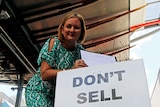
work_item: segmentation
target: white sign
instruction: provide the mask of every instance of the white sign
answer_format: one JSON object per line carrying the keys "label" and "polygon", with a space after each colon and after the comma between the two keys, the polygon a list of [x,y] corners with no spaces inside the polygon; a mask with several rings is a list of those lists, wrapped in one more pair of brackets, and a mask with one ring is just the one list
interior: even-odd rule
{"label": "white sign", "polygon": [[116,62],[116,60],[114,56],[112,56],[96,53],[90,52],[82,50],[81,51],[81,57],[85,62],[88,66],[92,66],[106,64]]}
{"label": "white sign", "polygon": [[63,72],[59,72],[57,76],[55,103],[55,107],[150,107],[150,100],[149,95],[146,78],[144,69],[143,60],[134,60],[132,61],[119,62],[96,66],[83,68],[70,70],[67,70]]}

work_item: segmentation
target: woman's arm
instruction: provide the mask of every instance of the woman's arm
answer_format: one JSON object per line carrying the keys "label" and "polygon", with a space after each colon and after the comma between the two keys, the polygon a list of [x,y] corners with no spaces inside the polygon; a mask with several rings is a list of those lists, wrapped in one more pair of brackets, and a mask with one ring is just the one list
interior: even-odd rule
{"label": "woman's arm", "polygon": [[41,75],[42,80],[52,80],[56,77],[57,73],[61,71],[62,70],[59,70],[51,68],[51,67],[45,60],[43,61],[42,61],[40,69]]}
{"label": "woman's arm", "polygon": [[[51,68],[51,66],[44,60],[43,60],[40,67],[40,71],[42,80],[52,80],[56,77],[57,73],[61,71],[62,70],[59,70]],[[54,38],[52,38],[49,43],[48,51],[50,52],[54,45]]]}

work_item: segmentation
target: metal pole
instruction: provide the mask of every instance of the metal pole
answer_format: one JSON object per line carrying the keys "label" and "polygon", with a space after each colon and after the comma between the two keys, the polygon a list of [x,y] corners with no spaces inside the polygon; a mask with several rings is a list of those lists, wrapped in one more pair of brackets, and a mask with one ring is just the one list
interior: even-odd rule
{"label": "metal pole", "polygon": [[23,75],[24,74],[20,73],[20,77],[18,87],[17,95],[16,100],[15,107],[20,107],[21,105],[22,94],[23,88],[24,79],[23,81]]}
{"label": "metal pole", "polygon": [[[0,28],[5,35],[4,36],[1,32],[0,36],[1,35],[0,37],[2,40],[9,48],[16,56],[20,61],[26,68],[30,73],[34,74],[36,71],[36,70],[28,60],[19,49],[16,45],[6,33],[1,26]],[[18,51],[19,53],[20,54],[17,53]]]}

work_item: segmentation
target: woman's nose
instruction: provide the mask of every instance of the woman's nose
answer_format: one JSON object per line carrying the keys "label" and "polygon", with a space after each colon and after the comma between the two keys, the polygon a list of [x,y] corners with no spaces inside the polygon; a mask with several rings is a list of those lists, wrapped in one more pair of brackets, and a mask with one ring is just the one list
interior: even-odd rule
{"label": "woman's nose", "polygon": [[73,28],[72,26],[70,30],[73,32],[75,30],[74,26]]}

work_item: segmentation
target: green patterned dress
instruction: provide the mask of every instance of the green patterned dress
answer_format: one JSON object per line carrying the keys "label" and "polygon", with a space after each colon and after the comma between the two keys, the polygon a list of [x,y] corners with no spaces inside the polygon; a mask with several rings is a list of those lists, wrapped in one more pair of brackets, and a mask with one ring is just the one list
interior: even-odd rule
{"label": "green patterned dress", "polygon": [[[29,81],[26,87],[25,92],[25,96],[27,107],[54,107],[54,99],[56,82],[55,80],[49,81],[43,81],[40,76],[40,68],[38,68],[37,72]],[[79,44],[77,44],[76,49],[73,51],[67,51],[61,44],[61,43],[57,37],[55,37],[55,39],[54,46],[50,52],[48,52],[48,48],[50,40],[50,39],[47,40],[43,46],[40,52],[37,62],[40,67],[41,62],[44,60],[53,68],[56,69],[64,70],[62,69],[68,69],[72,67],[75,61],[75,60],[80,59],[80,50],[81,50],[85,49]]]}

